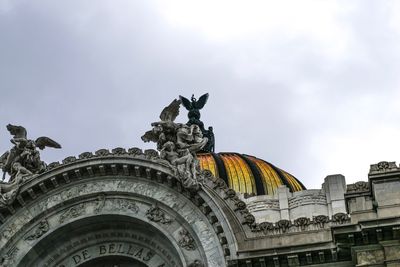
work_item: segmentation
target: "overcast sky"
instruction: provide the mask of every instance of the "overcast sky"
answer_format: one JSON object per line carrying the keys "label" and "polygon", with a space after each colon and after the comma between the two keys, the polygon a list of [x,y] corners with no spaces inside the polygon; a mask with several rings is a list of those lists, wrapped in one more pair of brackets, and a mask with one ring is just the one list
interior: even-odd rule
{"label": "overcast sky", "polygon": [[[221,152],[240,152],[262,158],[295,175],[309,188],[319,188],[326,175],[340,173],[346,176],[347,183],[366,179],[370,164],[382,161],[399,161],[400,140],[400,1],[266,1],[202,0],[134,1],[130,0],[62,1],[0,0],[0,148],[2,153],[11,147],[10,136],[5,127],[9,123],[26,126],[30,138],[46,135],[62,143],[62,150],[47,149],[41,153],[45,162],[60,161],[65,157],[103,148],[126,147],[154,148],[154,144],[144,144],[140,137],[158,117],[161,110],[180,94],[188,97],[209,92],[211,97],[202,112],[202,118],[206,126],[213,125],[216,138],[216,151]],[[187,122],[186,111],[182,108],[177,121]]]}

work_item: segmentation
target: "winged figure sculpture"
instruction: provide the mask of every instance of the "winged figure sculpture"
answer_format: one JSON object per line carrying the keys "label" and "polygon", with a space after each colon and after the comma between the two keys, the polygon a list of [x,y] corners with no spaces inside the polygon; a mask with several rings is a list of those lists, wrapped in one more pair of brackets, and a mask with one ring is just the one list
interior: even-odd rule
{"label": "winged figure sculpture", "polygon": [[170,104],[163,109],[159,117],[160,117],[161,121],[152,123],[153,129],[146,132],[141,138],[145,142],[155,142],[161,145],[160,142],[164,143],[168,137],[168,133],[174,133],[178,125],[174,121],[179,114],[179,112],[181,101],[175,98]]}
{"label": "winged figure sculpture", "polygon": [[4,173],[3,177],[3,181],[6,173],[10,175],[10,180],[12,180],[16,174],[20,171],[21,173],[21,168],[26,169],[25,173],[38,173],[44,170],[46,166],[44,162],[40,160],[40,155],[36,148],[38,148],[42,150],[46,147],[61,148],[61,145],[52,139],[48,137],[43,136],[33,140],[27,138],[27,133],[26,129],[22,126],[8,124],[7,129],[13,137],[10,141],[15,146],[3,154],[0,158],[0,166]]}

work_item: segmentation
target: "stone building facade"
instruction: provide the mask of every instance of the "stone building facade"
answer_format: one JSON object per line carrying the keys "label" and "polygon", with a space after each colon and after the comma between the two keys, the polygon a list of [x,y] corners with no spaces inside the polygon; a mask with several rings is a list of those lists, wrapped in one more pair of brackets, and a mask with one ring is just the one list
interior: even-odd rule
{"label": "stone building facade", "polygon": [[[85,152],[48,165],[41,161],[36,147],[50,146],[60,148],[59,144],[48,138],[28,139],[24,127],[11,125],[7,126],[13,137],[12,142],[15,146],[0,157],[2,168],[11,174],[11,183],[0,182],[0,267],[233,267],[284,267],[307,266],[339,267],[356,266],[400,266],[400,167],[394,162],[382,162],[371,165],[368,180],[347,185],[343,175],[329,175],[325,179],[321,189],[306,189],[296,177],[270,163],[253,156],[234,153],[213,153],[214,145],[206,142],[214,138],[211,126],[207,131],[201,122],[199,110],[208,99],[207,93],[197,101],[192,95],[192,102],[181,97],[193,116],[190,125],[173,123],[181,103],[175,99],[160,115],[161,121],[152,124],[153,128],[143,136],[143,141],[156,141],[158,150],[134,148],[101,149],[95,152]],[[207,143],[212,151],[194,151],[204,148]],[[204,138],[199,130],[205,131],[209,139]]]}
{"label": "stone building facade", "polygon": [[1,210],[0,243],[3,266],[149,266],[153,267],[170,266],[238,266],[242,267],[259,266],[400,266],[400,169],[394,162],[382,162],[372,165],[367,182],[361,182],[346,185],[344,176],[334,175],[326,177],[321,189],[292,192],[284,185],[280,186],[275,195],[245,196],[229,188],[223,179],[215,177],[210,171],[204,170],[204,185],[196,192],[186,190],[153,149],[142,152],[139,148],[128,149],[117,148],[110,151],[102,148],[95,153],[86,152],[76,157],[68,157],[60,163],[52,163],[46,172],[35,177],[23,185],[15,202]]}

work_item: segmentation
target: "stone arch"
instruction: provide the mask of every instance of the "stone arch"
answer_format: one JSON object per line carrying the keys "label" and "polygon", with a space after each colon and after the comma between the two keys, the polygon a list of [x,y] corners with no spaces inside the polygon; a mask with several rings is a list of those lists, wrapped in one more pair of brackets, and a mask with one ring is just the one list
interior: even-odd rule
{"label": "stone arch", "polygon": [[[61,216],[73,216],[72,221],[92,216],[125,215],[155,227],[160,227],[163,234],[173,233],[172,242],[181,255],[181,264],[188,265],[195,259],[201,260],[205,266],[225,266],[227,257],[234,248],[234,239],[232,235],[225,236],[226,228],[220,224],[222,213],[217,203],[212,203],[212,197],[208,197],[210,193],[202,190],[196,193],[185,190],[167,166],[156,160],[142,156],[110,155],[105,154],[100,157],[83,157],[78,160],[69,158],[63,161],[64,165],[56,164],[50,165],[50,171],[31,180],[21,188],[21,193],[15,205],[8,207],[8,212],[2,212],[4,224],[0,226],[0,251],[7,261],[17,265],[29,252],[31,247],[51,233],[55,225],[60,223]],[[149,219],[146,214],[151,208],[161,209],[166,215],[167,220],[173,218],[174,229],[168,229],[162,222]],[[195,253],[189,249],[181,248],[193,239],[196,246]],[[131,211],[126,214],[126,209],[130,210],[135,208],[132,203],[136,203],[139,209],[138,215]],[[180,237],[190,236],[189,241],[182,241],[179,246]],[[124,211],[109,208],[117,206],[124,206]],[[33,240],[30,245],[26,239],[29,235]],[[43,219],[47,220],[49,230],[44,231],[46,224]],[[84,214],[80,215],[79,210],[85,210]]]}

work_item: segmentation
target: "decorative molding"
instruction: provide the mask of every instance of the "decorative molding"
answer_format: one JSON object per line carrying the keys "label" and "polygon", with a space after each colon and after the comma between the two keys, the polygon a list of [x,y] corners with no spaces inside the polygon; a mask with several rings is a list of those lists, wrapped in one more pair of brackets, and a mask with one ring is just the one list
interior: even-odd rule
{"label": "decorative molding", "polygon": [[327,205],[326,195],[321,193],[308,193],[307,191],[307,194],[303,194],[298,196],[292,197],[291,196],[288,200],[289,209],[293,209],[304,205],[311,204],[316,205],[314,204]]}

